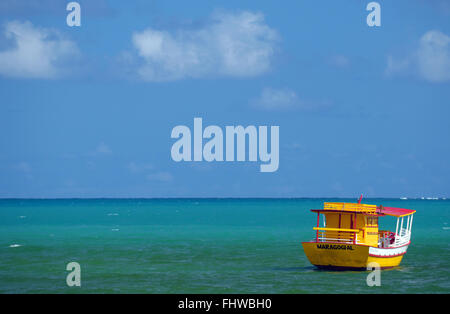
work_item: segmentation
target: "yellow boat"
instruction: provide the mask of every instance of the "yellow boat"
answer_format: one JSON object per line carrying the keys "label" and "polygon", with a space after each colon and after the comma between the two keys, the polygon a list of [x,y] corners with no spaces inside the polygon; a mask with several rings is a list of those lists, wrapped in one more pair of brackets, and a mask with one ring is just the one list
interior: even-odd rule
{"label": "yellow boat", "polygon": [[[302,242],[304,252],[311,263],[319,268],[336,269],[367,269],[368,263],[377,262],[380,268],[391,268],[399,265],[410,244],[412,222],[415,210],[380,206],[365,204],[361,204],[361,197],[357,203],[325,202],[323,209],[312,209],[311,211],[317,213],[317,226],[313,228],[316,232],[315,239],[308,242]],[[378,217],[392,216],[398,218],[395,232],[378,229]],[[323,218],[323,227],[319,227],[321,214]]]}

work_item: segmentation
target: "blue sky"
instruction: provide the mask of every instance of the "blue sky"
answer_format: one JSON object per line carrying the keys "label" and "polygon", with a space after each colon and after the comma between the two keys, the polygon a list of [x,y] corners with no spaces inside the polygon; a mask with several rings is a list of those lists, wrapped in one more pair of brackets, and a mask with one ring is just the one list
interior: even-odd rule
{"label": "blue sky", "polygon": [[[381,27],[371,28],[366,25],[366,1],[292,1],[280,3],[273,1],[81,1],[81,27],[67,27],[66,22],[66,0],[22,1],[3,0],[0,7],[0,197],[319,197],[324,196],[357,197],[362,193],[368,197],[448,197],[450,184],[450,107],[450,2],[442,0],[381,1]],[[172,128],[178,125],[193,126],[193,117],[202,117],[204,125],[280,125],[280,167],[275,173],[261,173],[256,162],[174,162],[170,156]]]}

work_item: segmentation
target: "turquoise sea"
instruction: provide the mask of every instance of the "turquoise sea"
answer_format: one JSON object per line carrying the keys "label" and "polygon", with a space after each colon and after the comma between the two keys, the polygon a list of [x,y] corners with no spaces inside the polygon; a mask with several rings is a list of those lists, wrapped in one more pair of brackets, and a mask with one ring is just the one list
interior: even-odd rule
{"label": "turquoise sea", "polygon": [[[322,202],[335,199],[100,199],[16,200],[2,199],[0,203],[0,293],[450,293],[450,200],[436,200],[365,199],[364,203],[416,209],[413,226],[412,243],[399,268],[381,271],[381,287],[368,287],[366,283],[367,272],[318,270],[309,264],[300,243],[314,238],[313,226],[317,218],[309,209],[322,207]],[[81,287],[67,287],[66,282],[66,264],[77,261],[81,267]],[[381,226],[393,226],[394,218],[380,218]],[[356,201],[339,199],[334,201]]]}

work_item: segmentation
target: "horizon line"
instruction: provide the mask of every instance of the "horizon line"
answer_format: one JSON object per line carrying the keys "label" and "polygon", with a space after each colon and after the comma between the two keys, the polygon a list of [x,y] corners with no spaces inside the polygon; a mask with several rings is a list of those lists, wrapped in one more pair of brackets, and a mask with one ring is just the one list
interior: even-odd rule
{"label": "horizon line", "polygon": [[[357,202],[358,198],[356,197],[340,197],[330,196],[314,197],[307,196],[303,197],[0,197],[0,200],[117,200],[126,199],[133,200],[131,199],[142,200],[150,200],[163,199],[167,200],[186,199],[269,199],[267,200],[274,199],[355,199]],[[374,196],[370,197],[363,197],[362,200],[367,199],[393,199],[412,200],[410,199],[419,200],[447,200],[449,197],[408,197],[404,196],[400,197],[395,197]]]}

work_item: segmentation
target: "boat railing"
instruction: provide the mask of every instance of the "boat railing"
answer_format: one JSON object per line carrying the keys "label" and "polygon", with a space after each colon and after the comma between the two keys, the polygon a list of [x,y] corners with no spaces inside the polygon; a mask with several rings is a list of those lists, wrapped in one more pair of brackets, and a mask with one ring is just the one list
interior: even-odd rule
{"label": "boat railing", "polygon": [[411,237],[411,233],[409,230],[405,229],[401,229],[399,232],[399,234],[396,234],[395,239],[394,246],[399,246],[405,244],[409,242]]}
{"label": "boat railing", "polygon": [[362,204],[354,203],[332,202],[325,202],[324,205],[324,210],[337,210],[342,211],[359,212],[369,214],[375,214],[377,209],[376,205]]}
{"label": "boat railing", "polygon": [[394,232],[382,230],[379,231],[379,242],[378,246],[382,248],[396,247],[399,246],[406,244],[410,241],[411,236],[411,232],[409,230],[405,229],[401,229],[398,234],[395,234]]}
{"label": "boat railing", "polygon": [[406,244],[410,242],[413,216],[412,214],[407,216],[406,220],[406,224],[404,224],[405,217],[403,216],[398,216],[397,218],[397,222],[395,236],[395,241],[394,246],[400,246]]}
{"label": "boat railing", "polygon": [[359,243],[357,232],[358,234],[359,230],[357,229],[351,229],[335,228],[317,227],[312,228],[316,231],[316,242],[333,242],[353,244]]}

